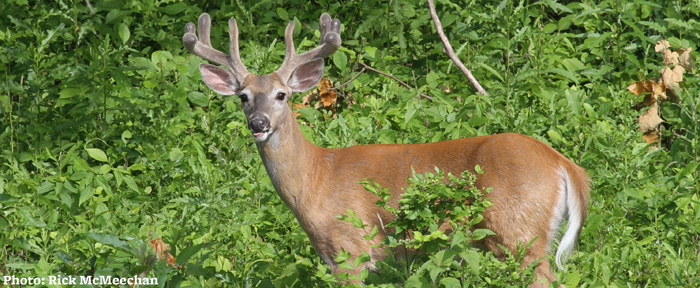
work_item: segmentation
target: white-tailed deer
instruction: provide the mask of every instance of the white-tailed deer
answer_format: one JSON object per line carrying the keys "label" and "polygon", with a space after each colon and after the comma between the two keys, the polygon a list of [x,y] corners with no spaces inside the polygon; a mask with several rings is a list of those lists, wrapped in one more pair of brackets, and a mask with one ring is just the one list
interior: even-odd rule
{"label": "white-tailed deer", "polygon": [[[476,243],[493,251],[496,256],[503,257],[504,253],[499,244],[515,254],[517,245],[534,241],[526,252],[524,265],[545,257],[564,220],[568,215],[568,225],[556,252],[556,264],[560,266],[573,249],[586,216],[589,193],[589,179],[585,170],[542,142],[520,134],[502,134],[453,140],[427,144],[381,145],[364,145],[333,149],[320,148],[304,138],[288,102],[293,93],[312,89],[320,80],[324,70],[324,59],[340,47],[340,22],[325,13],[320,17],[321,37],[318,47],[299,55],[295,53],[293,38],[294,23],[290,22],[285,31],[286,55],[281,67],[272,74],[255,75],[248,72],[239,56],[238,29],[235,19],[229,20],[230,56],[211,47],[210,39],[210,16],[204,13],[199,17],[198,36],[192,23],[186,25],[183,43],[189,51],[209,61],[225,66],[228,70],[209,64],[200,64],[200,71],[207,86],[222,95],[238,95],[260,155],[277,193],[290,208],[307,234],[315,249],[335,273],[339,270],[334,258],[342,248],[355,256],[368,251],[372,261],[352,273],[365,268],[374,268],[374,263],[386,257],[388,251],[370,247],[382,241],[376,238],[371,244],[362,237],[366,232],[336,218],[351,209],[369,226],[380,225],[379,216],[385,224],[395,217],[376,205],[377,196],[367,191],[358,182],[369,177],[387,189],[398,198],[414,168],[417,173],[433,171],[435,166],[457,175],[467,169],[473,172],[475,165],[480,165],[484,173],[478,176],[476,186],[494,188],[487,196],[493,204],[483,213],[484,219],[476,228],[485,228],[497,233]],[[544,258],[535,268],[538,278],[549,282],[557,280]],[[533,286],[546,285],[537,281]]]}

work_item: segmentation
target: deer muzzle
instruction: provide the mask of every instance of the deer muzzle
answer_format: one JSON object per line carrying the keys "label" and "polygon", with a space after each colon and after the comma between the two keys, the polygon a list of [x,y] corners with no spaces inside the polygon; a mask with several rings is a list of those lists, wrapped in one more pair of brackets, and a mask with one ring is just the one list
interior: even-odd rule
{"label": "deer muzzle", "polygon": [[263,115],[250,115],[252,116],[248,122],[249,129],[250,129],[256,141],[264,141],[267,137],[271,128],[269,118]]}

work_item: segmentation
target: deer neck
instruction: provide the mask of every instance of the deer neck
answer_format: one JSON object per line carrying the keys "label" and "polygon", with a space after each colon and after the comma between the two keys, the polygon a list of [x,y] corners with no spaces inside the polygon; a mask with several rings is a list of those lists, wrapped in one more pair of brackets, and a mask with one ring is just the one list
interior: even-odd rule
{"label": "deer neck", "polygon": [[300,205],[308,205],[319,200],[314,198],[319,194],[314,192],[318,187],[314,185],[320,173],[327,164],[324,160],[328,158],[322,156],[324,149],[309,142],[303,135],[290,108],[286,113],[284,120],[279,127],[266,141],[256,142],[257,147],[267,172],[276,191],[283,200],[292,210],[298,218],[303,211]]}

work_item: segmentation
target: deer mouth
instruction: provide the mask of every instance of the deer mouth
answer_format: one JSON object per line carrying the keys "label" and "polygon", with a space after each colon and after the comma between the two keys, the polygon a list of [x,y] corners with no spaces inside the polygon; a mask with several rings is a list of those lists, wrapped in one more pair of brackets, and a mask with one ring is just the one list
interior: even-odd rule
{"label": "deer mouth", "polygon": [[253,136],[256,141],[262,141],[266,140],[267,136],[268,136],[270,131],[270,127],[268,127],[261,131],[251,131]]}

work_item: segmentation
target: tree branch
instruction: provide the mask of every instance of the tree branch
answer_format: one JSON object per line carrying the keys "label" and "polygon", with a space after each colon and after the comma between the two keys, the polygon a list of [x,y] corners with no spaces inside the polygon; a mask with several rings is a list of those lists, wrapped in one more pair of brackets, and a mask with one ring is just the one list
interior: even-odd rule
{"label": "tree branch", "polygon": [[334,91],[335,91],[341,88],[342,87],[347,85],[357,78],[363,73],[365,72],[365,67],[349,80],[344,83],[341,84],[335,87],[329,89],[329,90]]}
{"label": "tree branch", "polygon": [[[366,69],[375,72],[393,79],[398,82],[405,87],[409,89],[414,90],[415,88],[402,81],[391,74],[386,73],[378,70],[364,63],[360,62],[358,63],[361,65]],[[423,94],[419,94],[420,97],[427,99],[434,102],[433,98],[427,95]]]}
{"label": "tree branch", "polygon": [[437,15],[433,1],[434,0],[428,0],[429,7],[431,16],[436,27],[438,33],[445,47],[445,52],[449,57],[463,73],[469,80],[476,89],[484,96],[488,96],[487,92],[483,88],[472,74],[459,59],[454,52],[452,47],[443,30],[442,25]]}

